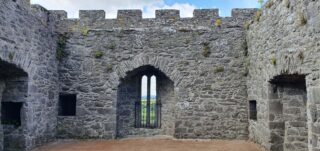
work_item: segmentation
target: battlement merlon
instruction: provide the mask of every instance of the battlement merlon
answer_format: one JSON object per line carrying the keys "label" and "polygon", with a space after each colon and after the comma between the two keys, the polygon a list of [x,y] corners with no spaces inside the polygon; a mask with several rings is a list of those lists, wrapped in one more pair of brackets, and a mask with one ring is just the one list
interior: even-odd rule
{"label": "battlement merlon", "polygon": [[117,17],[117,19],[130,20],[135,20],[140,21],[142,18],[142,11],[140,10],[118,10]]}
{"label": "battlement merlon", "polygon": [[208,20],[212,19],[219,18],[219,9],[195,9],[193,13],[194,18],[199,19],[210,19]]}
{"label": "battlement merlon", "polygon": [[103,10],[80,10],[79,12],[79,16],[80,20],[101,20],[105,19],[105,11]]}
{"label": "battlement merlon", "polygon": [[178,10],[171,9],[168,9],[164,10],[156,10],[156,19],[179,19],[180,17],[180,11]]}

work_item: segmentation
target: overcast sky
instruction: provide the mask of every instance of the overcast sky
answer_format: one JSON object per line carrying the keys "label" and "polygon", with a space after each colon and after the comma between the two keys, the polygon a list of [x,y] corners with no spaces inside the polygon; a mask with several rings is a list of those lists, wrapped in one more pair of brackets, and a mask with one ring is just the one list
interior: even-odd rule
{"label": "overcast sky", "polygon": [[232,8],[255,8],[260,7],[256,0],[31,0],[31,4],[39,4],[50,10],[67,10],[69,18],[78,18],[78,10],[84,10],[101,9],[106,11],[106,18],[116,18],[116,14],[117,10],[122,9],[139,9],[143,10],[143,18],[155,18],[155,10],[160,9],[176,9],[180,10],[181,17],[192,17],[193,11],[194,9],[205,8],[220,8],[220,16],[230,16]]}
{"label": "overcast sky", "polygon": [[[147,76],[143,76],[142,78],[141,89],[141,96],[143,97],[147,97],[147,80],[148,82]],[[150,80],[150,96],[155,96],[157,95],[156,90],[156,77],[154,76],[152,76]]]}

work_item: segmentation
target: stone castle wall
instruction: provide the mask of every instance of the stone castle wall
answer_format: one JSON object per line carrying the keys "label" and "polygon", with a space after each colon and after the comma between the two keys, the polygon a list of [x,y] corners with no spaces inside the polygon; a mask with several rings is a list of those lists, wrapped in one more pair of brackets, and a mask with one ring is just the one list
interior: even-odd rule
{"label": "stone castle wall", "polygon": [[[118,138],[136,136],[169,135],[179,138],[232,139],[252,139],[272,151],[289,150],[319,150],[320,127],[318,117],[320,83],[319,76],[319,45],[320,17],[319,12],[320,2],[316,1],[281,0],[270,0],[261,10],[251,9],[233,9],[231,17],[219,17],[217,9],[195,10],[193,18],[180,18],[178,10],[156,10],[156,18],[142,18],[142,10],[119,10],[117,19],[105,19],[105,12],[100,10],[92,11],[80,11],[80,19],[68,19],[65,11],[49,11],[37,5],[30,6],[29,0],[0,0],[0,101],[16,100],[23,102],[21,127],[13,133],[7,133],[6,127],[2,125],[0,129],[0,148],[6,150],[10,146],[18,146],[28,150],[56,138]],[[165,99],[162,110],[163,127],[156,129],[134,129],[134,104],[131,100],[138,99],[139,79],[131,74],[140,68],[147,66],[153,68],[166,77],[162,81],[159,96]],[[58,106],[59,94],[75,94],[77,99],[75,116],[58,116]],[[257,100],[257,120],[248,120],[248,100]],[[11,143],[10,139],[19,136],[18,144]],[[303,81],[302,87],[295,85],[296,81]],[[21,79],[21,85],[17,85],[15,79]],[[17,91],[17,96],[12,95],[11,91]],[[27,94],[19,93],[27,90]],[[253,15],[254,19],[250,22]]]}
{"label": "stone castle wall", "polygon": [[[279,131],[274,130],[280,127],[287,130],[288,127],[295,128],[288,123],[277,125],[274,121],[274,115],[278,112],[273,102],[275,99],[283,103],[283,110],[280,114],[286,114],[292,111],[297,118],[302,114],[308,114],[307,123],[303,122],[307,119],[302,118],[297,122],[303,129],[305,125],[308,130],[308,140],[299,144],[304,150],[308,150],[305,146],[309,146],[309,150],[315,150],[319,150],[319,123],[318,119],[319,93],[319,57],[320,19],[319,11],[320,1],[276,0],[270,0],[264,7],[253,23],[249,27],[247,34],[249,61],[249,75],[247,84],[248,88],[248,100],[257,100],[258,108],[258,121],[250,121],[250,138],[262,144],[267,148],[273,150],[280,150],[285,149],[292,150],[299,150],[297,146],[291,149],[287,147],[292,147],[289,142],[281,149],[276,144],[277,141],[284,141],[279,138]],[[305,104],[292,104],[291,110],[284,111],[290,100],[289,98],[299,97],[299,90],[294,93],[288,93],[283,95],[288,99],[275,98],[272,85],[269,83],[273,78],[280,75],[301,75],[305,76],[306,82],[306,88],[307,100]],[[297,141],[296,137],[286,137],[289,135],[295,135],[295,130],[286,131],[284,136],[286,141]],[[305,140],[304,135],[299,140]],[[282,98],[282,95],[275,95]],[[302,108],[305,105],[306,109]]]}
{"label": "stone castle wall", "polygon": [[[16,95],[23,104],[23,108],[21,112],[22,118],[22,124],[19,130],[12,133],[6,134],[5,139],[9,139],[3,145],[1,142],[1,149],[13,149],[14,147],[21,146],[23,150],[29,150],[35,146],[45,143],[55,138],[55,134],[57,119],[57,113],[58,87],[58,82],[57,63],[55,54],[56,50],[56,37],[53,32],[54,14],[50,15],[48,11],[40,7],[36,6],[30,7],[30,3],[25,0],[0,0],[0,62],[1,70],[0,83],[8,82],[10,78],[20,77],[19,73],[24,72],[27,74],[26,84],[27,90],[27,95],[20,98]],[[4,92],[2,102],[11,94]],[[10,137],[14,138],[19,134],[19,139],[10,140]],[[1,127],[0,136],[3,136],[3,130]],[[13,88],[10,92],[14,91]]]}
{"label": "stone castle wall", "polygon": [[[214,22],[219,18],[217,10],[195,10],[193,18],[180,18],[178,10],[165,10],[157,11],[155,19],[143,19],[140,10],[119,10],[117,19],[105,19],[104,11],[80,11],[80,19],[66,19],[59,21],[57,31],[68,37],[66,41],[66,57],[60,62],[59,69],[60,93],[77,94],[77,115],[73,117],[58,117],[58,136],[65,138],[80,138],[84,136],[92,138],[116,138],[116,116],[117,110],[116,106],[119,101],[117,94],[120,79],[126,77],[126,73],[142,66],[149,65],[158,69],[168,77],[174,84],[174,99],[170,110],[163,110],[163,115],[174,111],[174,125],[162,132],[156,132],[159,130],[149,130],[149,135],[156,134],[171,134],[178,138],[206,138],[245,139],[248,135],[248,129],[246,95],[246,70],[244,66],[245,50],[245,35],[243,27],[244,22],[251,17],[256,10],[234,9],[232,17],[221,18],[222,22],[221,27],[214,26]],[[142,131],[136,132],[132,129],[128,134],[139,135],[146,134]],[[102,53],[101,59],[96,57],[96,53]],[[130,107],[134,109],[134,103]]]}

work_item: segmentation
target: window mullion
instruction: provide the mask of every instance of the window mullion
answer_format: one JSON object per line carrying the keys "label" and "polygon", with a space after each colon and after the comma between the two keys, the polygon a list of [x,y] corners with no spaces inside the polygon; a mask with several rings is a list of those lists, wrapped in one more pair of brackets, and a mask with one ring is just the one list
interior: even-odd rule
{"label": "window mullion", "polygon": [[148,78],[147,83],[147,122],[146,126],[149,127],[150,127],[150,97],[151,99],[150,95],[151,91],[150,93],[150,86],[151,82],[150,81],[151,78],[148,74],[147,80]]}

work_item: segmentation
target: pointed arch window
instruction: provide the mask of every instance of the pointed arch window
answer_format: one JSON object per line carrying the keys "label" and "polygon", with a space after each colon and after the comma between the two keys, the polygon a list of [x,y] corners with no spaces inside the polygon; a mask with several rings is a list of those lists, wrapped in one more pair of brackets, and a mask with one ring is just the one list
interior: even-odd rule
{"label": "pointed arch window", "polygon": [[136,102],[136,127],[141,128],[156,128],[160,127],[160,116],[161,106],[160,102],[157,97],[157,77],[154,75],[143,75],[141,79],[141,94],[140,98],[141,99]]}

